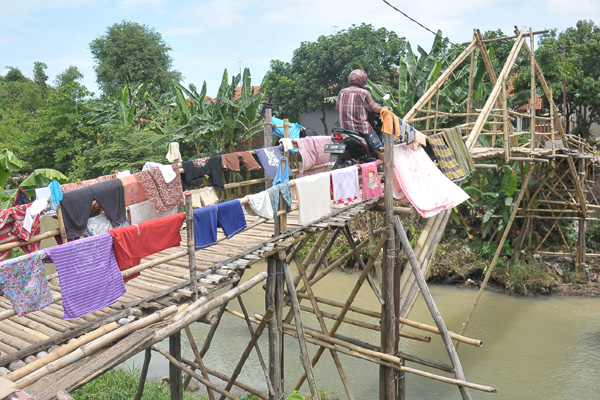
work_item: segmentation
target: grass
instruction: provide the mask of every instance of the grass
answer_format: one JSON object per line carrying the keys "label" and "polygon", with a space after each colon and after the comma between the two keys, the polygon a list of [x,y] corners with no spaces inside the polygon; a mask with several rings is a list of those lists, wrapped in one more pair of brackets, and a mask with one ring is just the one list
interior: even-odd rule
{"label": "grass", "polygon": [[[130,400],[134,398],[136,393],[139,379],[139,371],[135,370],[114,369],[105,373],[82,387],[70,394],[77,400]],[[144,400],[170,400],[170,396],[169,385],[154,381],[146,381],[142,398]],[[206,396],[197,395],[188,392],[184,392],[184,400],[207,400]]]}

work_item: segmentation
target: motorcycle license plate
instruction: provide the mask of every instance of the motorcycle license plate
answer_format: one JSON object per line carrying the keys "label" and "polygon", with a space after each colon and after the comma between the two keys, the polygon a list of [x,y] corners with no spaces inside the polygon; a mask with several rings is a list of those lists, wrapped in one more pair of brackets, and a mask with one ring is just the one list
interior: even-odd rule
{"label": "motorcycle license plate", "polygon": [[335,143],[337,144],[326,144],[324,150],[325,153],[343,153],[345,149],[346,145],[347,144]]}

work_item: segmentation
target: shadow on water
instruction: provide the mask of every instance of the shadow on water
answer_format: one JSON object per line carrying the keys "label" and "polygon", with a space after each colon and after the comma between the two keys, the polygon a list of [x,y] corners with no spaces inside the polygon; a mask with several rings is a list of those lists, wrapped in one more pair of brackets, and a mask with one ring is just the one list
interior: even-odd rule
{"label": "shadow on water", "polygon": [[[499,391],[495,394],[471,390],[473,399],[528,399],[532,400],[585,399],[595,398],[600,390],[600,300],[583,298],[520,298],[486,291],[482,298],[465,335],[484,341],[481,349],[461,343],[458,352],[467,381],[494,387]],[[226,313],[204,361],[208,367],[227,374],[231,373],[250,338],[245,321]],[[432,284],[430,289],[449,330],[458,333],[476,295],[476,291]],[[378,399],[379,370],[376,365],[340,354],[341,361],[356,399]],[[416,400],[443,399],[462,399],[456,387],[414,375],[406,374],[407,399]],[[344,302],[359,275],[336,272],[319,282],[314,288],[316,295]],[[319,389],[334,392],[342,398],[346,396],[338,374],[329,354],[325,352],[315,369]],[[440,338],[433,335],[431,343],[423,343],[401,338],[400,349],[405,352],[449,363],[449,359]],[[298,358],[298,342],[285,336],[285,391],[291,391],[302,372]],[[266,390],[263,372],[254,351],[246,363],[239,380]],[[251,315],[264,312],[264,292],[260,285],[243,295],[244,304]],[[354,337],[372,344],[379,344],[379,333],[350,325],[344,324],[338,333]],[[366,283],[360,290],[354,304],[363,308],[378,310],[378,302]],[[150,377],[156,379],[168,375],[168,362],[155,352],[152,359]],[[410,316],[413,320],[433,325],[433,321],[424,302],[419,298]],[[194,324],[192,328],[195,339],[200,347],[209,329],[206,325]],[[314,316],[303,314],[303,323],[308,327],[318,328],[318,324]],[[126,363],[125,367],[142,366],[143,352]],[[264,358],[268,357],[266,330],[259,342]],[[374,319],[349,312],[348,317],[378,324]],[[406,364],[411,367],[447,376],[451,375],[411,363]],[[262,265],[256,265],[245,273],[249,277],[266,268]],[[184,356],[193,359],[189,345],[184,343]],[[323,311],[334,313],[340,311],[323,305]],[[232,301],[229,307],[241,311],[237,301]],[[309,344],[309,352],[312,356],[317,348]],[[308,394],[306,383],[300,391]],[[424,333],[408,327],[409,332]],[[328,327],[332,325],[332,320],[327,320]],[[167,348],[167,341],[160,346]]]}

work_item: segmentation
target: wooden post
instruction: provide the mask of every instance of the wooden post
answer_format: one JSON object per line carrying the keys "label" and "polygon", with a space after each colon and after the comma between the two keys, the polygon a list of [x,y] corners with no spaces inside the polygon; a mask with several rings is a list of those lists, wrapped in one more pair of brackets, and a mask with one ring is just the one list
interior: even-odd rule
{"label": "wooden post", "polygon": [[509,128],[509,124],[507,104],[506,82],[504,80],[502,83],[502,97],[503,119],[504,146],[505,162],[508,163],[510,156],[510,149]]}
{"label": "wooden post", "polygon": [[192,293],[192,300],[195,301],[198,299],[198,294],[197,281],[196,268],[195,247],[193,231],[193,214],[192,197],[190,193],[184,194],[185,201],[186,221],[187,243],[187,250],[189,266],[190,282],[190,286]]}
{"label": "wooden post", "polygon": [[531,26],[529,30],[530,39],[530,43],[531,49],[530,56],[531,72],[530,70],[531,90],[531,136],[530,147],[532,151],[537,145],[536,124],[536,90],[535,69],[534,46],[534,38]]}
{"label": "wooden post", "polygon": [[[382,280],[381,284],[382,296],[385,303],[382,307],[381,330],[381,351],[387,354],[391,354],[396,350],[395,345],[396,341],[394,335],[395,330],[394,325],[396,324],[395,320],[394,301],[393,295],[394,291],[394,267],[397,256],[395,244],[394,221],[393,177],[394,171],[394,149],[393,136],[389,134],[385,134],[384,155],[384,171],[386,179],[384,190],[384,204],[385,208],[384,217],[384,225],[389,229],[383,252],[382,263]],[[380,399],[385,400],[391,400],[395,399],[395,391],[394,370],[386,367],[380,367]]]}
{"label": "wooden post", "polygon": [[145,355],[143,364],[138,385],[138,388],[134,400],[140,400],[142,397],[149,366],[151,358],[151,349],[147,348],[145,351]]}
{"label": "wooden post", "polygon": [[[265,115],[265,120],[263,124],[263,147],[267,148],[272,146],[273,139],[272,138],[272,111],[271,107],[267,107],[264,109]],[[265,183],[265,189],[271,188],[271,180],[267,180]],[[265,172],[265,178],[267,177]]]}
{"label": "wooden post", "polygon": [[68,240],[67,235],[65,228],[63,216],[62,211],[62,206],[59,204],[57,211],[57,217],[59,225],[60,235],[63,243],[67,243]]}
{"label": "wooden post", "polygon": [[[404,250],[406,254],[426,304],[440,333],[453,367],[455,377],[460,380],[466,381],[461,364],[450,336],[447,328],[436,305],[430,292],[413,250],[411,246],[401,221],[399,217],[395,217],[395,229],[400,236]],[[471,399],[470,393],[466,387],[458,386],[463,400]]]}
{"label": "wooden post", "polygon": [[[184,329],[190,345],[194,354],[195,360],[200,368],[203,377],[207,380],[210,380],[201,356],[190,328],[187,325]],[[210,400],[215,400],[214,394],[212,390],[209,386],[206,386],[208,396]],[[188,385],[184,383],[184,390]]]}
{"label": "wooden post", "polygon": [[[177,365],[170,361],[169,366],[169,374],[170,396],[170,400],[183,400],[182,371]],[[179,362],[181,362],[181,331],[178,331],[169,337],[169,352],[173,358]]]}
{"label": "wooden post", "polygon": [[[468,96],[467,103],[467,110],[466,123],[471,123],[471,115],[469,115],[473,113],[473,97],[474,75],[475,53],[476,52],[472,52],[471,55],[470,65],[469,80]],[[473,38],[474,42],[477,38],[476,31],[474,28],[473,33]]]}
{"label": "wooden post", "polygon": [[554,158],[556,149],[555,140],[555,132],[554,134],[555,128],[554,114],[553,99],[553,93],[551,88],[550,91],[550,123],[551,127],[550,127],[552,155]]}
{"label": "wooden post", "polygon": [[[269,356],[269,373],[271,382],[273,386],[274,394],[269,393],[269,400],[277,400],[281,398],[283,394],[283,366],[281,362],[282,334],[281,329],[276,313],[268,322]],[[275,255],[267,258],[267,268],[268,276],[265,294],[265,309],[271,308],[276,309],[278,303],[276,300],[277,272],[277,263]]]}
{"label": "wooden post", "polygon": [[306,374],[311,394],[312,400],[319,400],[320,398],[316,384],[316,380],[314,374],[310,361],[305,339],[305,333],[301,317],[301,313],[298,299],[296,295],[295,287],[291,273],[287,264],[283,264],[283,269],[286,283],[294,314],[295,325],[300,351],[300,360]]}

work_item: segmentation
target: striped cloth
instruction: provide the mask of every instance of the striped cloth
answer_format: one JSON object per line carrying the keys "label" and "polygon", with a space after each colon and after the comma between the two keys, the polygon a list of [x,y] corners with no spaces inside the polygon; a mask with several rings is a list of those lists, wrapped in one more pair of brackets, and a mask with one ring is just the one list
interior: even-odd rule
{"label": "striped cloth", "polygon": [[474,170],[474,163],[462,138],[462,132],[460,127],[457,126],[446,130],[441,133],[450,149],[454,155],[459,165],[462,169],[466,177]]}
{"label": "striped cloth", "polygon": [[435,134],[428,137],[429,142],[438,161],[441,170],[448,179],[455,180],[463,179],[466,175],[458,163],[454,155],[446,144],[442,135],[440,134]]}

